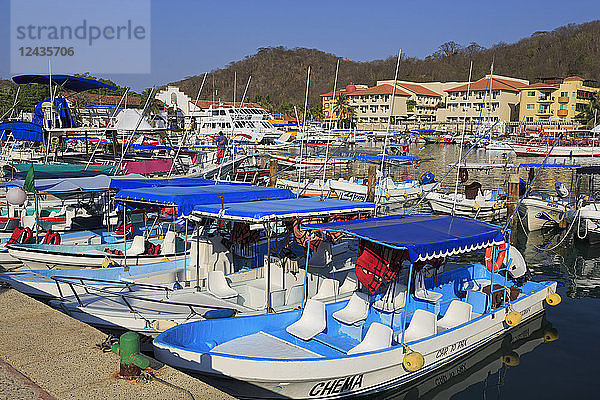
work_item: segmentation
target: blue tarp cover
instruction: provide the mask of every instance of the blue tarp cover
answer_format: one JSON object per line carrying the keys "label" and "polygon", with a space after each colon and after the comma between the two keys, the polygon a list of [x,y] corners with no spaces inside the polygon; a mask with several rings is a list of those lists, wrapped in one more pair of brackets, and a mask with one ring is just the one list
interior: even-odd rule
{"label": "blue tarp cover", "polygon": [[[105,191],[109,189],[114,183],[124,181],[144,181],[143,176],[136,174],[131,174],[123,176],[116,176],[100,175],[99,171],[93,171],[98,175],[86,177],[74,177],[62,178],[38,179],[36,174],[36,179],[34,180],[36,191],[43,193],[69,193],[82,192]],[[6,182],[0,183],[0,187],[23,187],[24,180],[13,180]]]}
{"label": "blue tarp cover", "polygon": [[[381,161],[383,155],[358,155],[354,156],[348,157],[339,156],[333,157],[328,157],[331,159],[339,159],[358,160]],[[421,158],[417,156],[407,156],[387,154],[385,156],[385,160],[417,160]]]}
{"label": "blue tarp cover", "polygon": [[36,141],[40,142],[43,141],[43,130],[42,126],[30,122],[18,121],[7,121],[0,123],[0,140],[6,140],[8,131],[10,131],[15,139],[19,140],[30,141]]}
{"label": "blue tarp cover", "polygon": [[252,221],[259,222],[265,220],[300,217],[304,215],[337,214],[364,211],[372,211],[375,207],[374,203],[359,202],[339,200],[320,200],[313,198],[298,198],[296,199],[274,200],[268,200],[250,203],[246,202],[242,203],[227,203],[222,209],[220,204],[205,204],[194,206],[193,213],[205,216],[211,216],[229,219]]}
{"label": "blue tarp cover", "polygon": [[520,167],[536,167],[557,168],[568,168],[566,169],[574,168],[578,168],[582,166],[578,164],[549,164],[529,163],[523,163],[518,166]]}
{"label": "blue tarp cover", "polygon": [[288,189],[260,187],[245,185],[237,185],[219,184],[218,185],[187,187],[175,186],[167,186],[152,188],[144,188],[125,190],[121,190],[115,198],[117,201],[128,202],[140,202],[153,204],[177,206],[179,215],[188,215],[196,205],[205,204],[221,204],[221,196],[224,203],[242,202],[258,200],[287,199],[294,197],[293,193]]}
{"label": "blue tarp cover", "polygon": [[[117,87],[106,84],[96,80],[68,75],[52,75],[51,80],[53,84],[57,84],[68,90],[78,92],[101,88],[105,88],[116,91]],[[48,85],[50,84],[50,75],[27,74],[29,75],[19,75],[12,78],[15,83],[20,84],[25,84],[32,83]]]}
{"label": "blue tarp cover", "polygon": [[[54,105],[56,110],[58,110],[59,117],[61,121],[61,128],[71,128],[75,127],[71,116],[71,112],[69,107],[65,98],[54,98]],[[37,103],[34,109],[34,117],[33,121],[35,125],[43,126],[44,120],[44,112],[42,106],[42,104],[46,102],[50,103],[52,99],[48,98]]]}
{"label": "blue tarp cover", "polygon": [[500,227],[480,221],[463,217],[428,215],[394,215],[385,217],[334,223],[329,223],[308,225],[308,229],[341,231],[364,239],[377,241],[408,249],[411,261],[424,260],[466,252],[496,244],[503,243],[504,237]]}
{"label": "blue tarp cover", "polygon": [[190,186],[201,186],[214,185],[216,181],[202,178],[172,178],[154,179],[142,177],[138,179],[131,179],[125,178],[112,180],[110,183],[110,189],[129,189],[149,187],[176,186],[183,186],[181,187]]}

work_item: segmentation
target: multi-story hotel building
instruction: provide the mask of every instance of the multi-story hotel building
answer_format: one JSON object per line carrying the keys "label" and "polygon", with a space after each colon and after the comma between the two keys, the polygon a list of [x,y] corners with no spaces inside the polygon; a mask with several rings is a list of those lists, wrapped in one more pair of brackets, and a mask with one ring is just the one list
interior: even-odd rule
{"label": "multi-story hotel building", "polygon": [[494,75],[490,78],[487,74],[485,77],[471,83],[467,83],[445,90],[447,94],[446,101],[446,107],[438,109],[438,120],[448,122],[465,122],[469,123],[479,121],[493,123],[499,121],[507,122],[519,120],[519,98],[521,89],[529,85],[529,81],[520,79]]}
{"label": "multi-story hotel building", "polygon": [[565,126],[570,124],[573,129],[579,126],[578,116],[583,110],[594,94],[600,90],[592,86],[582,78],[575,76],[562,79],[546,79],[542,82],[531,84],[521,89],[520,106],[520,121],[531,127],[550,126],[554,124]]}

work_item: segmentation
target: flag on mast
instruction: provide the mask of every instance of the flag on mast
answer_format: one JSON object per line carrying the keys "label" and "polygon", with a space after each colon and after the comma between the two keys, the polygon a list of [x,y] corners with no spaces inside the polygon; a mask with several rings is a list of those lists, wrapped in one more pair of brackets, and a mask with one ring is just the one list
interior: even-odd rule
{"label": "flag on mast", "polygon": [[35,193],[35,181],[34,170],[34,166],[32,163],[24,181],[23,188],[26,192],[33,193]]}

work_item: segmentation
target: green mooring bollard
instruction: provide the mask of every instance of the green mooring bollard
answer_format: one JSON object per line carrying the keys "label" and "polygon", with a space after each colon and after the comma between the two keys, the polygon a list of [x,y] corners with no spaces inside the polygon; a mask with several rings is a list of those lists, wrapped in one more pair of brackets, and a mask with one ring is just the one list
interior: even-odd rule
{"label": "green mooring bollard", "polygon": [[127,332],[120,336],[119,343],[112,346],[112,351],[116,354],[120,356],[120,375],[124,377],[134,377],[139,376],[141,369],[145,369],[149,367],[150,361],[145,357],[139,353],[139,334],[132,332]]}

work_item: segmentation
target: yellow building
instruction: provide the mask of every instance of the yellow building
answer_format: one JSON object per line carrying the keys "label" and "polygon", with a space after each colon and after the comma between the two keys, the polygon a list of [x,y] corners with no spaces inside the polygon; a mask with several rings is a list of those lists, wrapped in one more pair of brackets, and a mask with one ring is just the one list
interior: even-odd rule
{"label": "yellow building", "polygon": [[365,89],[369,87],[366,85],[354,84],[351,82],[346,88],[336,91],[334,97],[332,92],[321,94],[323,113],[325,122],[339,121],[339,116],[335,109],[335,100],[342,94],[346,95],[350,92],[353,92],[360,89]]}
{"label": "yellow building", "polygon": [[527,123],[527,127],[532,129],[550,127],[554,125],[559,125],[569,129],[576,129],[581,125],[577,118],[578,114],[583,110],[592,97],[594,93],[600,91],[600,89],[586,85],[583,78],[575,76],[566,78],[562,81],[558,80],[542,83],[538,82],[521,88],[520,95],[520,107],[519,117],[520,121]]}

